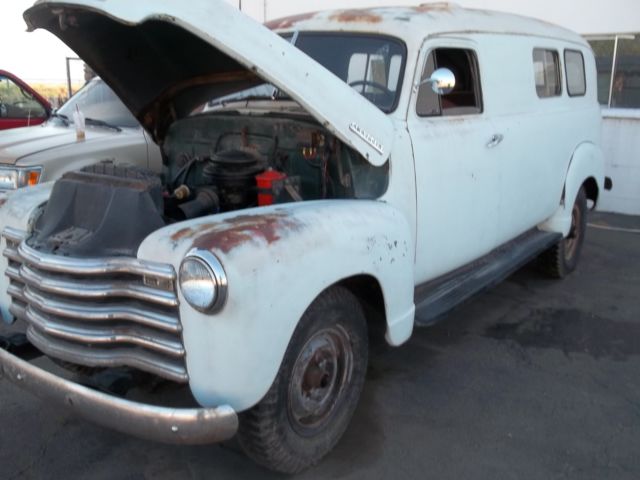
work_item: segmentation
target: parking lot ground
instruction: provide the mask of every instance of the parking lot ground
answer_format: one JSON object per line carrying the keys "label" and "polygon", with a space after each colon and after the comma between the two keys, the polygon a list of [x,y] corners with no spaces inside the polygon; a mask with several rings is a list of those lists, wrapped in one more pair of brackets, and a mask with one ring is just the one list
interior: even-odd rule
{"label": "parking lot ground", "polygon": [[[321,464],[298,477],[302,479],[416,478],[451,479],[640,479],[640,233],[640,218],[597,214],[590,216],[591,223],[578,270],[564,281],[549,280],[531,267],[524,268],[502,284],[464,304],[436,326],[415,331],[411,341],[399,348],[391,348],[376,340],[373,344],[367,381],[358,410],[342,441]],[[0,384],[0,477],[5,479],[28,478],[168,479],[179,478],[280,478],[259,468],[241,454],[234,441],[221,446],[175,447],[137,440],[88,424],[5,383]]]}

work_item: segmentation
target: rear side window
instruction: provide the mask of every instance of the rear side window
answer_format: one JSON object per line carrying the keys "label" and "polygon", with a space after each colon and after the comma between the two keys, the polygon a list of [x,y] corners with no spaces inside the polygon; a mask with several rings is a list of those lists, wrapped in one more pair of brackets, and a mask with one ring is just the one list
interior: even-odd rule
{"label": "rear side window", "polygon": [[456,48],[439,48],[432,51],[427,58],[422,75],[422,80],[428,79],[437,68],[447,68],[453,72],[456,80],[455,87],[451,93],[444,95],[438,95],[434,93],[430,84],[426,83],[421,85],[417,97],[416,111],[419,116],[447,116],[477,114],[482,113],[482,103],[479,72],[476,54],[472,50]]}
{"label": "rear side window", "polygon": [[582,54],[580,51],[572,50],[565,50],[564,55],[568,94],[571,96],[584,96],[586,92],[586,85],[584,59]]}
{"label": "rear side window", "polygon": [[539,97],[544,98],[552,97],[561,95],[561,76],[559,56],[558,52],[554,50],[540,49],[534,49],[533,54],[533,60],[536,90]]}

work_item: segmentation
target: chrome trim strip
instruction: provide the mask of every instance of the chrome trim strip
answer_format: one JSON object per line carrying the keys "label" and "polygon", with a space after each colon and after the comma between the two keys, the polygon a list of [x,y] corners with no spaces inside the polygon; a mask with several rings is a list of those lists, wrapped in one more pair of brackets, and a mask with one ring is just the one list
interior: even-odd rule
{"label": "chrome trim strip", "polygon": [[93,367],[110,367],[129,366],[140,369],[179,383],[188,383],[188,375],[182,363],[171,361],[159,355],[134,347],[127,347],[104,349],[86,347],[52,337],[37,330],[34,326],[30,325],[27,330],[27,338],[37,348],[47,355],[76,364]]}
{"label": "chrome trim strip", "polygon": [[11,227],[5,227],[2,232],[1,236],[4,237],[8,241],[18,244],[27,236],[27,232]]}
{"label": "chrome trim strip", "polygon": [[114,430],[141,438],[175,444],[205,444],[227,440],[235,435],[238,428],[238,418],[234,410],[228,406],[221,406],[214,408],[169,408],[140,403],[112,396],[80,385],[52,374],[26,362],[5,351],[0,349],[0,375],[18,386],[47,401],[51,401],[65,406],[84,419]]}
{"label": "chrome trim strip", "polygon": [[12,283],[7,289],[7,294],[14,299],[15,299],[21,302],[26,303],[27,302],[26,298],[24,294],[23,288]]}
{"label": "chrome trim strip", "polygon": [[42,253],[30,247],[25,242],[21,242],[18,248],[18,253],[26,263],[36,265],[41,269],[54,272],[84,275],[119,273],[126,273],[159,278],[173,281],[176,277],[175,271],[171,265],[124,257],[86,258],[74,258]]}
{"label": "chrome trim strip", "polygon": [[22,278],[20,276],[19,272],[19,268],[8,266],[6,270],[5,271],[5,275],[10,278],[9,279],[22,284],[23,282]]}
{"label": "chrome trim strip", "polygon": [[25,284],[33,286],[42,291],[64,296],[85,299],[98,299],[118,297],[127,297],[150,302],[170,307],[178,306],[178,301],[174,293],[144,286],[129,282],[117,281],[96,281],[89,279],[67,280],[60,280],[52,276],[40,273],[29,265],[23,264],[20,268],[20,276]]}
{"label": "chrome trim strip", "polygon": [[143,309],[122,304],[114,304],[104,305],[81,302],[68,301],[60,299],[54,299],[43,296],[29,286],[24,292],[25,299],[39,310],[54,315],[82,321],[95,322],[106,322],[116,320],[124,320],[134,322],[138,324],[177,334],[181,332],[182,328],[178,318],[164,313],[155,312],[150,309]]}
{"label": "chrome trim strip", "polygon": [[47,317],[36,310],[33,306],[29,305],[26,310],[26,319],[34,327],[43,333],[68,341],[84,344],[125,344],[136,345],[163,354],[178,358],[184,357],[185,351],[182,345],[179,341],[159,335],[155,332],[134,325],[113,327],[91,324],[87,328],[66,324]]}
{"label": "chrome trim strip", "polygon": [[17,250],[13,247],[7,246],[3,252],[3,256],[10,260],[14,262],[20,262],[22,261],[18,254]]}

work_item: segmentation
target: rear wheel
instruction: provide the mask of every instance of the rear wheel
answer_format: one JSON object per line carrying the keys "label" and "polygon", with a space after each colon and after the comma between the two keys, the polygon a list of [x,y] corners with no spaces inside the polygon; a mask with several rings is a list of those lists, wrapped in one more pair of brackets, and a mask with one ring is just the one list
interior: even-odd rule
{"label": "rear wheel", "polygon": [[584,186],[579,191],[572,209],[572,218],[571,227],[568,236],[564,238],[540,256],[540,264],[544,271],[554,278],[562,278],[573,271],[577,266],[586,233],[587,221],[587,199]]}
{"label": "rear wheel", "polygon": [[245,452],[258,463],[270,469],[285,473],[295,473],[315,464],[334,447],[344,432],[355,410],[364,383],[368,353],[366,320],[363,311],[357,299],[347,290],[341,287],[332,287],[320,295],[305,312],[292,337],[276,379],[263,399],[254,407],[240,415],[239,440]]}

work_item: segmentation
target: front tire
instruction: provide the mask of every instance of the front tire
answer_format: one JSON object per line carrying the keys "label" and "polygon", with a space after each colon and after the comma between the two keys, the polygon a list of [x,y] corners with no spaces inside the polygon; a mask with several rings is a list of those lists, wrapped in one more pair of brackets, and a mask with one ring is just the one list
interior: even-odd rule
{"label": "front tire", "polygon": [[572,221],[570,231],[567,237],[563,239],[540,256],[540,264],[543,270],[551,276],[555,278],[563,278],[570,273],[574,271],[577,266],[585,237],[587,225],[587,199],[584,187],[581,187],[579,191],[572,209]]}
{"label": "front tire", "polygon": [[364,382],[368,357],[367,330],[366,320],[360,302],[344,287],[332,287],[320,295],[309,307],[303,315],[293,335],[276,378],[266,395],[256,406],[241,414],[238,436],[241,445],[246,454],[258,463],[272,470],[284,473],[297,473],[315,464],[332,449],[344,433],[357,405]]}

